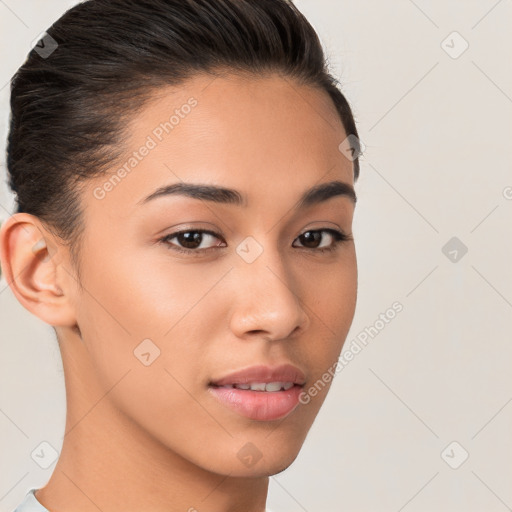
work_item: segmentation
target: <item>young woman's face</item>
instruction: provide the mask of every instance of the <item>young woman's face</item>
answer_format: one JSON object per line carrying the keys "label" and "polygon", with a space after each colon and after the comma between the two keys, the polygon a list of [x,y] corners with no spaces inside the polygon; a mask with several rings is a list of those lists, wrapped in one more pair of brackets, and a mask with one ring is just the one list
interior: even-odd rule
{"label": "young woman's face", "polygon": [[[350,238],[355,204],[349,193],[353,186],[353,162],[338,148],[347,136],[327,94],[279,77],[246,78],[236,75],[217,78],[198,76],[176,89],[163,90],[132,120],[126,153],[107,176],[90,181],[82,196],[86,229],[81,254],[82,291],[75,298],[76,317],[90,369],[82,386],[101,385],[122,419],[169,450],[207,470],[234,476],[270,475],[285,469],[296,457],[326,395],[333,370],[352,321],[356,304],[357,274],[355,246]],[[220,192],[195,196],[162,188],[189,184],[237,190],[236,195]],[[298,368],[297,374],[252,374],[232,377],[228,375],[257,366],[270,367],[269,371],[285,364]],[[285,382],[288,390],[234,390],[231,385],[268,382]],[[342,183],[310,201],[299,201],[309,190],[334,181]],[[226,376],[229,389],[214,386]],[[337,231],[350,237],[339,242]],[[318,392],[307,393],[316,382]],[[73,351],[64,341],[62,351]]]}

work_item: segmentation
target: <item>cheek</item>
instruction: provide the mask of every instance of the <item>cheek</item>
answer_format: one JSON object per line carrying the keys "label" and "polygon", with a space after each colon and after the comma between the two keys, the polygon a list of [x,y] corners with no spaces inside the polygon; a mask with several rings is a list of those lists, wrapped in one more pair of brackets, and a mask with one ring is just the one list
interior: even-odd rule
{"label": "cheek", "polygon": [[[311,366],[312,381],[315,382],[320,379],[331,369],[338,359],[351,326],[355,312],[357,296],[357,268],[355,252],[351,251],[340,265],[330,271],[328,276],[321,280],[322,286],[310,284],[304,300],[306,309],[314,325],[309,333],[305,334],[305,338],[308,343],[304,345],[307,359]],[[326,393],[318,393],[324,398]],[[327,378],[323,380],[333,380]]]}
{"label": "cheek", "polygon": [[307,291],[304,299],[311,302],[312,316],[333,336],[337,336],[347,332],[350,326],[355,310],[357,294],[357,265],[354,251],[350,251],[337,263],[330,266],[327,270],[320,273],[307,284]]}
{"label": "cheek", "polygon": [[[88,267],[86,288],[80,308],[79,326],[94,369],[94,375],[104,391],[111,390],[107,396],[115,408],[129,417],[146,431],[177,450],[185,444],[193,454],[195,441],[190,436],[190,424],[211,436],[211,443],[225,433],[199,403],[206,390],[201,388],[208,362],[204,348],[211,333],[211,318],[220,316],[214,293],[208,293],[226,270],[202,272],[197,265],[184,269],[175,265],[142,264],[135,258],[131,261],[117,257],[115,266],[106,262]],[[202,437],[197,442],[205,442]]]}
{"label": "cheek", "polygon": [[230,267],[226,265],[201,265],[178,262],[162,253],[165,249],[146,249],[138,252],[128,249],[101,261],[92,262],[84,272],[87,276],[85,284],[88,293],[84,295],[83,310],[91,322],[108,330],[108,336],[129,336],[133,341],[149,338],[160,338],[166,335],[186,316],[191,315],[210,290]]}
{"label": "cheek", "polygon": [[[109,387],[129,369],[146,369],[141,381],[149,389],[166,389],[172,380],[166,370],[173,374],[180,382],[191,381],[191,375],[201,376],[201,365],[204,374],[206,354],[205,347],[211,337],[214,324],[224,318],[215,286],[230,267],[225,265],[214,266],[178,264],[162,257],[152,259],[132,251],[122,251],[108,259],[89,261],[83,273],[85,290],[78,308],[78,323],[86,347],[104,387]],[[152,370],[161,366],[159,375],[154,376]],[[152,393],[152,397],[157,398],[159,393]],[[151,362],[147,369],[143,363]],[[164,398],[169,401],[170,392]]]}

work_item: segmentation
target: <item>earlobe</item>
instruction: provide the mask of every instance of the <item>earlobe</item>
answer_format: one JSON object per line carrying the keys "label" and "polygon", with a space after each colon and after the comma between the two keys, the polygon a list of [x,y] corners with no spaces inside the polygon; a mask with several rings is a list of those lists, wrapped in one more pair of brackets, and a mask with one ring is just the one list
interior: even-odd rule
{"label": "earlobe", "polygon": [[70,299],[74,289],[70,281],[60,282],[62,274],[67,274],[58,271],[59,265],[65,264],[61,256],[58,252],[63,250],[52,235],[46,230],[37,217],[23,212],[12,216],[3,224],[0,230],[0,256],[2,269],[7,283],[20,303],[29,311],[45,322],[53,326],[74,326],[76,322],[75,313]]}

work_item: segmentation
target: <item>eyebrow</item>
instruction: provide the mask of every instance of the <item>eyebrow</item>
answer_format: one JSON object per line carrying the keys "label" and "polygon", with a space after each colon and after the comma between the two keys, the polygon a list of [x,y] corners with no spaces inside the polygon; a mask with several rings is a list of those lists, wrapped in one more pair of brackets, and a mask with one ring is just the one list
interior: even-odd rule
{"label": "eyebrow", "polygon": [[[138,202],[138,204],[145,204],[155,199],[172,195],[181,195],[196,199],[204,200],[222,204],[228,204],[238,206],[247,206],[247,198],[237,190],[212,185],[181,182],[160,187],[144,199]],[[326,201],[331,198],[338,196],[347,197],[355,204],[357,200],[356,194],[354,188],[349,184],[339,181],[333,181],[320,184],[304,192],[297,204],[295,208],[298,209],[309,207]]]}

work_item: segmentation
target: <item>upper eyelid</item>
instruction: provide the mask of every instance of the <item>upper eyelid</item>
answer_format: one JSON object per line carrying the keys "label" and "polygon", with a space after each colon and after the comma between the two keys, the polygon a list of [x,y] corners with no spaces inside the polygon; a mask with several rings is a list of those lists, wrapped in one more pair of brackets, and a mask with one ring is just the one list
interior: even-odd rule
{"label": "upper eyelid", "polygon": [[[163,238],[175,236],[183,233],[192,232],[199,232],[211,235],[220,238],[224,238],[219,234],[214,231],[209,229],[199,228],[185,228],[180,230],[169,233],[167,235],[163,235]],[[344,231],[338,228],[330,227],[321,227],[319,228],[309,228],[303,231],[296,236],[300,236],[305,233],[311,231],[325,231],[329,232],[336,231],[345,235]]]}
{"label": "upper eyelid", "polygon": [[178,235],[183,233],[194,232],[199,232],[203,234],[208,234],[217,238],[224,240],[224,238],[219,234],[211,230],[207,229],[197,228],[193,228],[195,229],[184,229],[173,232],[163,236],[164,240],[166,238],[171,238]]}

